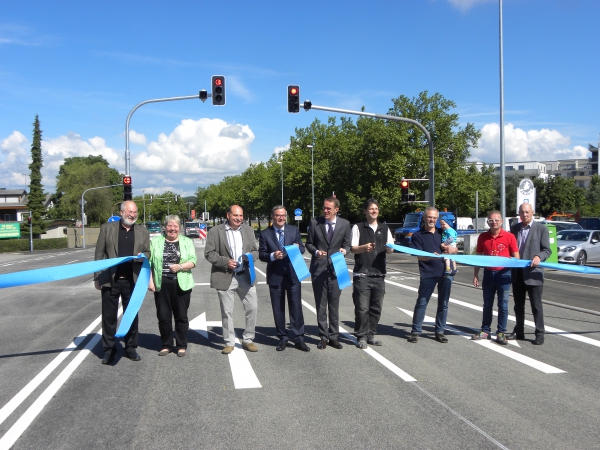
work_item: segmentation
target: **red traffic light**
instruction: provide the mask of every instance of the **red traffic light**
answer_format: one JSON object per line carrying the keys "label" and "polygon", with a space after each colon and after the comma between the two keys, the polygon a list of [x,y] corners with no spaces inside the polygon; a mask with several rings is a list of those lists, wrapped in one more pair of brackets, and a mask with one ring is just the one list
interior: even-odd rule
{"label": "red traffic light", "polygon": [[132,184],[132,180],[130,176],[127,176],[123,177],[123,184],[126,185],[130,185]]}
{"label": "red traffic light", "polygon": [[297,95],[298,93],[298,88],[296,87],[291,87],[290,90],[290,94],[293,95]]}
{"label": "red traffic light", "polygon": [[400,186],[404,189],[408,189],[409,187],[409,182],[406,180],[402,180]]}
{"label": "red traffic light", "polygon": [[222,86],[223,82],[224,81],[220,78],[215,78],[214,82],[215,86]]}

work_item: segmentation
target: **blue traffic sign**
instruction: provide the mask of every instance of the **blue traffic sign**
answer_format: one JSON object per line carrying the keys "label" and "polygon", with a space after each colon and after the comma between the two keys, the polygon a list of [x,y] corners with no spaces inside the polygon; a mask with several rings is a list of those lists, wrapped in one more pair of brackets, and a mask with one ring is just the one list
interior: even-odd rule
{"label": "blue traffic sign", "polygon": [[301,216],[302,214],[302,210],[300,208],[296,208],[294,212],[295,216]]}
{"label": "blue traffic sign", "polygon": [[202,223],[200,224],[199,225],[199,229],[206,229],[206,224]]}
{"label": "blue traffic sign", "polygon": [[119,216],[112,216],[106,221],[109,222],[116,222],[120,220],[122,218]]}

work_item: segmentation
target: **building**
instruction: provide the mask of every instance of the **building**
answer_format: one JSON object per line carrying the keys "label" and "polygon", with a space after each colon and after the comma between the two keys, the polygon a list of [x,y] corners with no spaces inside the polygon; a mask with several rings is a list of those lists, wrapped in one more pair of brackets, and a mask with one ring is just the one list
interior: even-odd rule
{"label": "building", "polygon": [[27,203],[28,199],[27,192],[23,189],[8,190],[5,188],[0,188],[0,221],[16,221],[20,222],[24,220],[23,213],[28,213]]}

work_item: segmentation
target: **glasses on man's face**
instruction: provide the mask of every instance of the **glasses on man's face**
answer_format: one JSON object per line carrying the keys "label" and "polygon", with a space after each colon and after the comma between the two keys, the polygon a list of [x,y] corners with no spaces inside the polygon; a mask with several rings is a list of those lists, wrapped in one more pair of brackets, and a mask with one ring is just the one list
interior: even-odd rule
{"label": "glasses on man's face", "polygon": [[275,214],[275,218],[286,218],[286,217],[285,213],[284,215],[279,215]]}
{"label": "glasses on man's face", "polygon": [[487,222],[495,223],[496,222],[502,222],[502,219],[488,219]]}
{"label": "glasses on man's face", "polygon": [[324,212],[325,211],[330,211],[334,209],[330,207],[329,207],[323,207]]}

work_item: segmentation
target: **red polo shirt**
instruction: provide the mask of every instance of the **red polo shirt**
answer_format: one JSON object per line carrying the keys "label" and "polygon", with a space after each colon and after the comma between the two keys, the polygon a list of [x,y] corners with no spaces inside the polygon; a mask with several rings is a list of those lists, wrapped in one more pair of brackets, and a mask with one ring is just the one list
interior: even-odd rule
{"label": "red polo shirt", "polygon": [[[511,233],[501,229],[498,235],[494,237],[489,231],[482,233],[478,238],[476,250],[476,253],[491,256],[511,257],[513,253],[518,252],[518,245],[515,236]],[[489,267],[488,270],[500,270],[504,267]]]}

